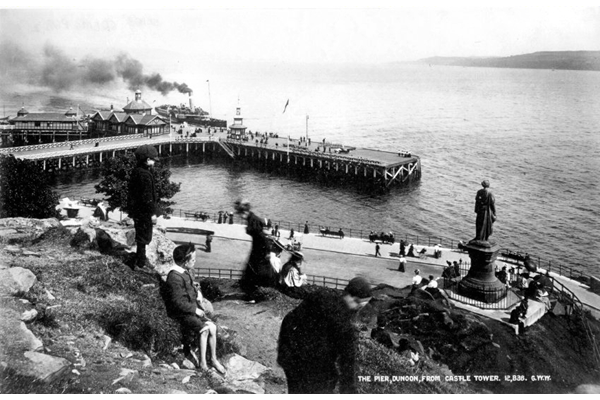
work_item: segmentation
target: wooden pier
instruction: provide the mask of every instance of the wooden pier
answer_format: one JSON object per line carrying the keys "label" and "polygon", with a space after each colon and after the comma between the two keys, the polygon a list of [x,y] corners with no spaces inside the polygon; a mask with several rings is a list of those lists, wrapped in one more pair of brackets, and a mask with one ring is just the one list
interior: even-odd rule
{"label": "wooden pier", "polygon": [[5,148],[0,149],[0,154],[12,154],[16,157],[35,161],[43,171],[54,172],[99,167],[105,159],[134,150],[142,144],[154,145],[162,157],[191,154],[206,156],[222,155],[234,160],[246,161],[252,164],[274,169],[296,172],[309,176],[318,176],[328,180],[344,180],[365,182],[386,188],[419,179],[421,174],[421,164],[419,156],[370,149],[354,148],[345,154],[334,151],[342,145],[321,142],[312,144],[280,138],[268,138],[268,144],[251,141],[229,140],[223,133],[212,136],[200,137],[173,137],[164,135],[151,138],[141,135],[135,135],[40,145]]}

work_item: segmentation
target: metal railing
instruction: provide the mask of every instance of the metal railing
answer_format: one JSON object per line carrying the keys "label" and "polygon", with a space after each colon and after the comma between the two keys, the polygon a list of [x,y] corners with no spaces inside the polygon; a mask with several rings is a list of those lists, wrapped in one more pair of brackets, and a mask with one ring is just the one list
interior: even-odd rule
{"label": "metal railing", "polygon": [[[438,244],[445,248],[457,249],[458,243],[463,241],[439,236],[416,235],[406,234],[394,234],[395,243],[399,243],[403,239],[407,244],[413,244],[417,246],[423,246],[432,247]],[[583,272],[572,267],[553,261],[544,259],[538,256],[529,255],[539,268],[547,270],[572,279],[583,280],[589,283],[590,275]],[[318,235],[320,228],[333,227],[334,232],[342,228],[345,237],[348,237],[368,240],[371,232],[378,234],[381,230],[369,229],[361,229],[332,225],[327,226],[323,225],[320,226],[308,224],[309,232]],[[502,248],[498,257],[498,261],[514,265],[520,270],[524,266],[518,260],[513,257],[504,256],[504,254],[518,255],[523,257],[529,253]],[[271,219],[272,226],[278,225],[279,229],[289,230],[294,229],[295,232],[304,233],[305,223],[297,223],[275,219]],[[186,213],[189,215],[197,213],[207,213],[213,222],[218,222],[218,212],[199,210],[193,210],[173,209],[172,215],[186,218]],[[234,213],[233,220],[233,224],[243,224],[246,222],[238,215]],[[227,221],[221,223],[229,223],[228,219]]]}
{"label": "metal railing", "polygon": [[[485,301],[481,299],[475,299],[462,295],[458,289],[459,282],[468,274],[470,267],[470,263],[462,263],[459,267],[459,275],[453,278],[447,277],[443,277],[441,280],[442,283],[441,288],[445,291],[449,298],[455,301],[482,309],[498,309],[502,310],[507,309],[521,300],[521,296],[507,287],[506,295],[500,299],[496,301],[495,300]],[[482,286],[478,291],[483,299],[494,299],[498,297],[499,289],[488,289]],[[445,267],[448,268],[455,268],[453,267]]]}
{"label": "metal railing", "polygon": [[[179,137],[171,137],[167,134],[153,134],[152,138],[147,134],[136,134],[132,135],[126,135],[87,139],[66,141],[26,146],[21,146],[0,148],[0,153],[7,154],[11,153],[31,151],[73,146],[75,147],[88,144],[102,143],[119,141],[137,139],[148,139],[150,144],[183,143],[190,143],[213,142],[217,140],[213,137],[208,136],[183,138]],[[107,150],[106,146],[90,149],[93,152]],[[131,146],[135,147],[138,144],[130,144],[125,146]],[[124,147],[122,146],[116,146],[115,149]],[[112,150],[113,146],[107,149]]]}
{"label": "metal railing", "polygon": [[[231,269],[207,268],[195,268],[195,277],[204,277],[224,279],[240,279],[244,271]],[[307,275],[307,283],[320,286],[337,289],[343,289],[349,284],[349,280],[339,278],[316,275]]]}
{"label": "metal railing", "polygon": [[25,151],[29,151],[53,148],[60,147],[66,147],[72,145],[70,144],[77,145],[90,144],[98,142],[106,142],[118,140],[124,140],[140,138],[148,136],[147,134],[136,134],[134,135],[129,135],[113,136],[101,138],[79,140],[75,140],[58,142],[24,146],[19,146],[3,148],[0,149],[0,153],[12,153]]}
{"label": "metal railing", "polygon": [[[312,156],[337,161],[353,162],[359,164],[363,164],[369,166],[379,166],[383,164],[381,161],[368,159],[360,157],[335,153],[316,152],[307,148],[303,145],[301,146],[290,144],[289,148],[292,155],[301,155]],[[262,143],[258,143],[250,141],[246,141],[239,139],[230,139],[223,139],[222,142],[239,145],[249,146],[258,148],[279,151],[285,153],[287,152],[287,143],[280,146]]]}

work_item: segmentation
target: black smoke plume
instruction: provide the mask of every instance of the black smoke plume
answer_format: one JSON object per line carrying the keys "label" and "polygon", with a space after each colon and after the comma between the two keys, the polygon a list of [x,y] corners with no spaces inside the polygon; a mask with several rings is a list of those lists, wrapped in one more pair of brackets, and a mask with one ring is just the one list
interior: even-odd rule
{"label": "black smoke plume", "polygon": [[80,86],[97,86],[115,82],[119,79],[126,83],[129,89],[134,90],[144,87],[157,91],[164,95],[174,90],[184,93],[192,92],[187,84],[165,81],[159,73],[144,74],[143,64],[137,60],[124,53],[119,55],[114,59],[104,59],[88,56],[79,61],[69,56],[62,50],[52,45],[46,45],[43,50],[42,56],[38,57],[23,50],[16,43],[2,42],[0,46],[0,74],[4,79],[13,78],[20,80],[27,79],[29,83],[33,83],[54,89],[58,92]]}

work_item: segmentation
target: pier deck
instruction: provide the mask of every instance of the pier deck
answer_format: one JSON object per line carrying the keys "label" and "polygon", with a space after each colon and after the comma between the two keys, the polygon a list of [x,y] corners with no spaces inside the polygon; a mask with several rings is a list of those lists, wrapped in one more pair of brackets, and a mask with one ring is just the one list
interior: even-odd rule
{"label": "pier deck", "polygon": [[278,138],[269,137],[266,144],[256,140],[245,141],[229,139],[224,131],[208,136],[203,132],[201,137],[187,137],[174,134],[150,137],[139,135],[93,139],[0,149],[0,154],[13,154],[18,158],[35,160],[44,171],[53,171],[92,167],[96,167],[109,157],[113,157],[120,152],[130,151],[143,144],[150,144],[156,146],[161,156],[191,153],[213,153],[224,152],[233,159],[245,159],[279,167],[287,165],[293,169],[325,174],[328,178],[350,178],[367,180],[385,187],[419,178],[421,168],[419,156],[402,156],[397,153],[371,149],[348,147],[352,151],[345,153],[334,152],[342,146],[325,142],[327,151],[323,152],[324,142],[300,143],[298,139]]}

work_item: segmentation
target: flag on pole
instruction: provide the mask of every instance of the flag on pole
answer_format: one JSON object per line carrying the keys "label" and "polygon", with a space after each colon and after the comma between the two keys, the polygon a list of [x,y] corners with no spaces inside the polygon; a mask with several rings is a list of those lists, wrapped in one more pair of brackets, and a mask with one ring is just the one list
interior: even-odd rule
{"label": "flag on pole", "polygon": [[288,105],[289,105],[289,99],[288,99],[284,107],[283,113],[281,114],[285,113],[286,110]]}

